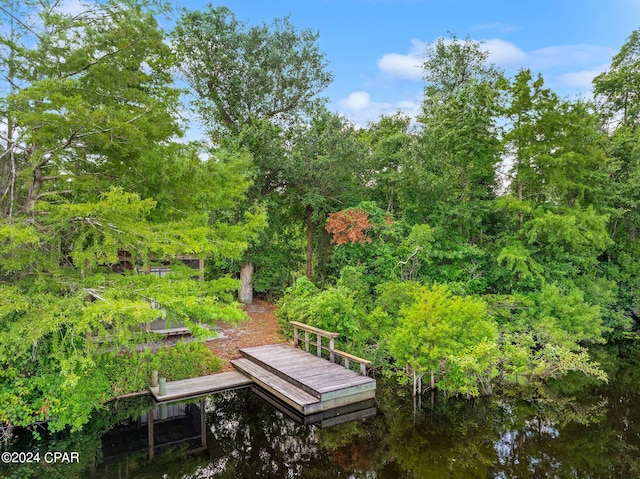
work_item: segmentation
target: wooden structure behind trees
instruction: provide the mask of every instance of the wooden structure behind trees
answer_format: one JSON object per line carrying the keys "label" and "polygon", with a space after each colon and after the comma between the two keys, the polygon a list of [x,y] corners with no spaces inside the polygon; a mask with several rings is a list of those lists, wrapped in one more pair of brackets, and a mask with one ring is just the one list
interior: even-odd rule
{"label": "wooden structure behind trees", "polygon": [[[198,271],[196,278],[204,282],[204,259],[198,256],[192,255],[176,255],[173,259],[181,262],[186,266]],[[170,260],[159,260],[152,258],[150,263],[143,268],[138,269],[138,271],[159,276],[164,276],[170,272]],[[131,254],[127,251],[121,249],[118,253],[118,264],[113,267],[114,270],[121,272],[132,270],[137,267],[131,261]]]}
{"label": "wooden structure behind trees", "polygon": [[[131,261],[131,254],[127,251],[122,250],[118,252],[118,264],[112,266],[114,270],[120,272],[136,269],[141,273],[154,275],[163,277],[171,272],[171,261],[165,260],[159,261],[154,259],[143,268],[137,268]],[[164,335],[165,336],[172,336],[189,334],[190,330],[183,324],[179,322],[172,322],[160,317],[154,321],[147,322],[144,327],[146,331]],[[192,255],[176,255],[174,260],[179,261],[198,272],[193,278],[204,282],[204,259],[200,257]],[[162,305],[155,302],[151,303],[155,309],[162,309]]]}

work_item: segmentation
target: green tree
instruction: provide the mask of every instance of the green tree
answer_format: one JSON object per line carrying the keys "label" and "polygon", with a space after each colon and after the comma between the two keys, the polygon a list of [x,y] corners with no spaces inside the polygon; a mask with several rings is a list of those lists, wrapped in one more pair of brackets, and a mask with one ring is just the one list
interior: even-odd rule
{"label": "green tree", "polygon": [[534,80],[529,70],[520,70],[509,88],[510,102],[505,112],[509,121],[509,126],[503,137],[509,159],[512,163],[508,176],[508,190],[520,200],[533,205],[550,204],[567,206],[597,204],[602,200],[602,184],[607,174],[607,159],[602,146],[602,137],[598,127],[597,117],[585,104],[578,102],[573,103],[559,99],[555,93],[544,86],[544,81],[540,75]]}
{"label": "green tree", "polygon": [[173,58],[151,9],[132,2],[104,2],[77,15],[64,13],[56,2],[34,3],[33,10],[15,9],[10,1],[1,9],[13,32],[2,40],[4,77],[8,79],[9,90],[0,103],[0,113],[7,127],[3,143],[3,159],[10,159],[11,173],[5,181],[11,194],[2,196],[4,211],[32,211],[38,200],[52,196],[87,194],[102,190],[98,171],[117,171],[143,152],[179,133],[177,121],[178,90],[171,87]]}
{"label": "green tree", "polygon": [[504,80],[500,72],[484,65],[489,54],[478,43],[467,40],[461,41],[454,36],[449,40],[441,39],[427,46],[427,57],[423,66],[426,83],[425,94],[419,121],[421,126],[415,151],[406,170],[404,200],[407,209],[422,222],[438,227],[442,225],[450,234],[455,233],[463,242],[480,243],[486,233],[489,201],[495,197],[495,167],[500,159],[499,127],[497,123]]}
{"label": "green tree", "polygon": [[[610,231],[615,244],[607,252],[607,261],[604,265],[610,276],[619,286],[618,310],[623,316],[637,321],[640,316],[640,298],[639,292],[640,263],[637,259],[640,248],[638,233],[640,229],[639,217],[636,213],[640,204],[640,141],[638,141],[638,129],[640,117],[640,110],[638,106],[638,86],[640,82],[640,62],[637,55],[640,50],[640,30],[634,30],[618,53],[613,57],[610,68],[596,77],[593,82],[595,98],[603,121],[603,128],[608,138],[606,145],[608,154],[611,158],[610,179],[606,188],[608,194],[605,203],[610,216]],[[624,322],[618,326],[624,327]]]}
{"label": "green tree", "polygon": [[366,156],[362,166],[363,179],[368,191],[368,199],[376,202],[392,214],[400,206],[398,199],[403,168],[414,137],[411,131],[411,118],[398,113],[390,116],[383,116],[376,122],[372,122],[364,129],[359,130],[358,135],[359,140],[364,144]]}
{"label": "green tree", "polygon": [[501,149],[499,118],[505,81],[501,73],[494,67],[485,65],[488,55],[478,43],[468,40],[459,40],[454,36],[450,39],[441,39],[428,45],[423,69],[426,82],[424,99],[415,140],[403,166],[401,185],[399,195],[404,217],[409,224],[427,224],[432,228],[434,239],[431,254],[433,266],[430,270],[429,280],[439,282],[457,282],[464,291],[481,292],[486,291],[489,265],[486,249],[499,224],[495,217],[493,203],[497,193],[496,166],[501,161]]}
{"label": "green tree", "polygon": [[287,188],[286,192],[287,200],[298,218],[302,217],[306,228],[306,264],[305,273],[308,278],[312,278],[314,242],[318,225],[323,225],[329,212],[342,209],[346,206],[357,204],[360,193],[360,180],[357,175],[360,167],[361,151],[354,127],[340,116],[324,110],[309,123],[296,131],[293,149],[286,159],[285,174]]}
{"label": "green tree", "polygon": [[[101,2],[77,14],[68,14],[57,2],[26,4],[19,8],[6,1],[0,10],[12,33],[1,39],[3,76],[10,82],[0,102],[5,128],[3,132],[3,191],[0,224],[0,426],[29,426],[45,420],[51,429],[80,428],[104,402],[132,387],[140,388],[140,381],[130,381],[129,358],[142,346],[156,340],[140,326],[160,317],[187,324],[197,338],[210,334],[201,324],[220,318],[237,321],[244,316],[233,297],[238,283],[226,277],[200,283],[192,279],[193,270],[175,264],[169,279],[140,273],[153,259],[168,260],[182,254],[224,258],[239,258],[264,219],[260,212],[248,212],[235,221],[232,210],[248,189],[247,156],[231,151],[209,151],[204,158],[194,145],[177,145],[170,140],[180,132],[177,119],[178,96],[169,73],[175,61],[154,16],[160,12],[153,4],[133,2]],[[205,345],[171,349],[166,354],[176,365],[198,360],[209,373],[215,365]],[[114,267],[125,250],[132,269],[126,274],[114,274]],[[186,371],[176,366],[173,380]]]}
{"label": "green tree", "polygon": [[460,392],[475,396],[480,393],[476,385],[479,380],[483,385],[482,393],[488,392],[493,363],[497,357],[496,341],[497,337],[497,329],[494,321],[488,316],[485,303],[477,298],[454,296],[444,284],[431,287],[422,287],[417,290],[414,303],[401,312],[397,328],[391,341],[390,351],[400,367],[408,366],[415,376],[421,377],[426,373],[430,373],[432,389],[436,386],[436,378],[440,378],[442,389],[454,393]]}
{"label": "green tree", "polygon": [[640,98],[638,97],[640,89],[640,70],[638,62],[640,51],[640,28],[632,32],[620,50],[613,58],[609,69],[595,77],[593,82],[596,99],[601,101],[603,112],[610,120],[614,122],[614,126],[637,126],[640,120]]}
{"label": "green tree", "polygon": [[174,47],[187,82],[195,93],[194,104],[213,141],[218,144],[234,144],[233,149],[245,149],[251,153],[254,184],[247,193],[249,204],[259,201],[266,205],[270,226],[251,247],[243,261],[246,266],[256,265],[256,283],[261,289],[280,290],[285,286],[272,281],[277,277],[287,281],[299,265],[298,255],[290,255],[289,251],[296,250],[304,239],[304,230],[291,227],[293,213],[283,194],[295,177],[296,168],[287,166],[295,129],[310,119],[326,100],[319,96],[332,80],[324,54],[318,48],[318,32],[296,29],[287,18],[276,19],[269,24],[250,26],[242,22],[227,8],[209,6],[205,11],[185,11],[172,34]]}
{"label": "green tree", "polygon": [[197,94],[195,103],[203,119],[215,138],[240,133],[244,127],[260,120],[268,120],[274,124],[286,128],[295,125],[302,115],[312,113],[318,104],[318,96],[333,79],[326,69],[327,64],[317,45],[318,34],[308,30],[298,31],[287,18],[277,19],[270,25],[249,26],[239,21],[228,8],[211,6],[205,11],[185,11],[173,32],[174,45],[183,71],[189,84]]}

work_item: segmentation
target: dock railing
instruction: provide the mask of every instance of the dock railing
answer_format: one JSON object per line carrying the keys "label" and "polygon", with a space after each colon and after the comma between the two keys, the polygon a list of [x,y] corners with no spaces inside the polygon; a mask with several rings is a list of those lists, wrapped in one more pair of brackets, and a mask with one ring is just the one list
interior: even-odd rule
{"label": "dock railing", "polygon": [[[352,364],[359,365],[360,374],[365,375],[370,362],[366,360],[342,351],[335,348],[335,339],[339,337],[339,333],[331,332],[295,321],[289,321],[294,330],[294,347],[299,347],[301,340],[305,343],[304,349],[309,353],[311,347],[315,346],[317,357],[323,357],[322,351],[327,351],[329,361],[336,363],[336,355],[342,359],[341,363],[345,368],[350,369]],[[328,339],[328,345],[323,344],[323,339]],[[304,331],[303,337],[299,332]]]}

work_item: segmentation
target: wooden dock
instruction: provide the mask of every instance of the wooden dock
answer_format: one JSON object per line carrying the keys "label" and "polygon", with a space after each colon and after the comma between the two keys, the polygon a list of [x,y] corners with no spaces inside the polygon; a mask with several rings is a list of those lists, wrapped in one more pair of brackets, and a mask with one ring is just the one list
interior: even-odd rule
{"label": "wooden dock", "polygon": [[[157,402],[168,402],[253,385],[260,388],[284,405],[305,416],[316,415],[332,410],[337,415],[344,414],[337,409],[346,407],[348,414],[362,414],[362,408],[370,409],[363,414],[371,414],[375,408],[364,404],[375,400],[376,381],[365,374],[369,361],[335,349],[334,342],[337,334],[292,321],[294,328],[294,347],[284,344],[269,345],[241,349],[242,358],[230,361],[239,372],[231,372],[166,383],[166,394],[160,396],[158,387],[149,387]],[[328,413],[317,416],[332,423],[334,415]],[[356,364],[360,370],[360,374],[350,369],[350,364]],[[323,346],[322,338],[329,340],[329,347]],[[295,347],[304,341],[304,350]],[[304,339],[299,335],[298,330],[304,331]],[[342,365],[336,364],[334,360],[341,359]],[[323,353],[331,360],[322,358]],[[311,335],[316,337],[312,342]],[[310,353],[315,350],[315,355]]]}
{"label": "wooden dock", "polygon": [[313,414],[335,408],[368,400],[375,398],[376,381],[339,365],[296,348],[282,344],[241,349],[243,358],[231,361],[234,366],[249,377],[258,385],[291,407],[305,415]]}
{"label": "wooden dock", "polygon": [[159,386],[150,386],[149,388],[156,402],[169,402],[187,398],[191,398],[216,392],[235,389],[250,386],[254,382],[245,375],[238,372],[228,372],[169,382],[166,383],[166,394],[161,396],[159,390]]}
{"label": "wooden dock", "polygon": [[296,348],[282,344],[241,349],[243,358],[231,361],[239,372],[229,372],[170,382],[166,382],[166,394],[160,395],[158,386],[148,387],[157,403],[163,403],[176,401],[222,391],[236,389],[256,385],[296,411],[304,415],[311,415],[337,408],[375,399],[376,381],[339,365]]}

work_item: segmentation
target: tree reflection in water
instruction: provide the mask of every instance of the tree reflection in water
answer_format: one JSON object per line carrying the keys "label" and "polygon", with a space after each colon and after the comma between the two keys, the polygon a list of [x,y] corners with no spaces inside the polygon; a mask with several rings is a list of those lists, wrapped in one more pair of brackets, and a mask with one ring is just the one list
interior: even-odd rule
{"label": "tree reflection in water", "polygon": [[[46,444],[39,444],[40,450],[80,451],[83,463],[74,465],[32,465],[1,467],[0,476],[19,479],[46,477],[70,479],[86,477],[99,479],[112,478],[142,479],[164,477],[171,479],[232,478],[344,478],[363,479],[456,478],[516,479],[525,478],[592,479],[640,477],[640,347],[625,346],[602,351],[597,359],[608,368],[610,385],[596,385],[577,375],[527,391],[503,391],[491,398],[471,401],[455,398],[436,397],[434,404],[425,399],[421,408],[415,409],[411,392],[383,379],[378,380],[376,416],[323,429],[298,423],[246,389],[212,396],[204,401],[209,446],[205,452],[184,454],[184,448],[156,452],[155,460],[149,462],[146,450],[122,460],[101,462],[100,438],[111,420],[122,421],[126,411],[113,409],[96,418],[82,434],[57,434]],[[9,445],[8,450],[31,450],[35,443],[23,437],[20,442]],[[138,413],[145,409],[133,406]]]}

